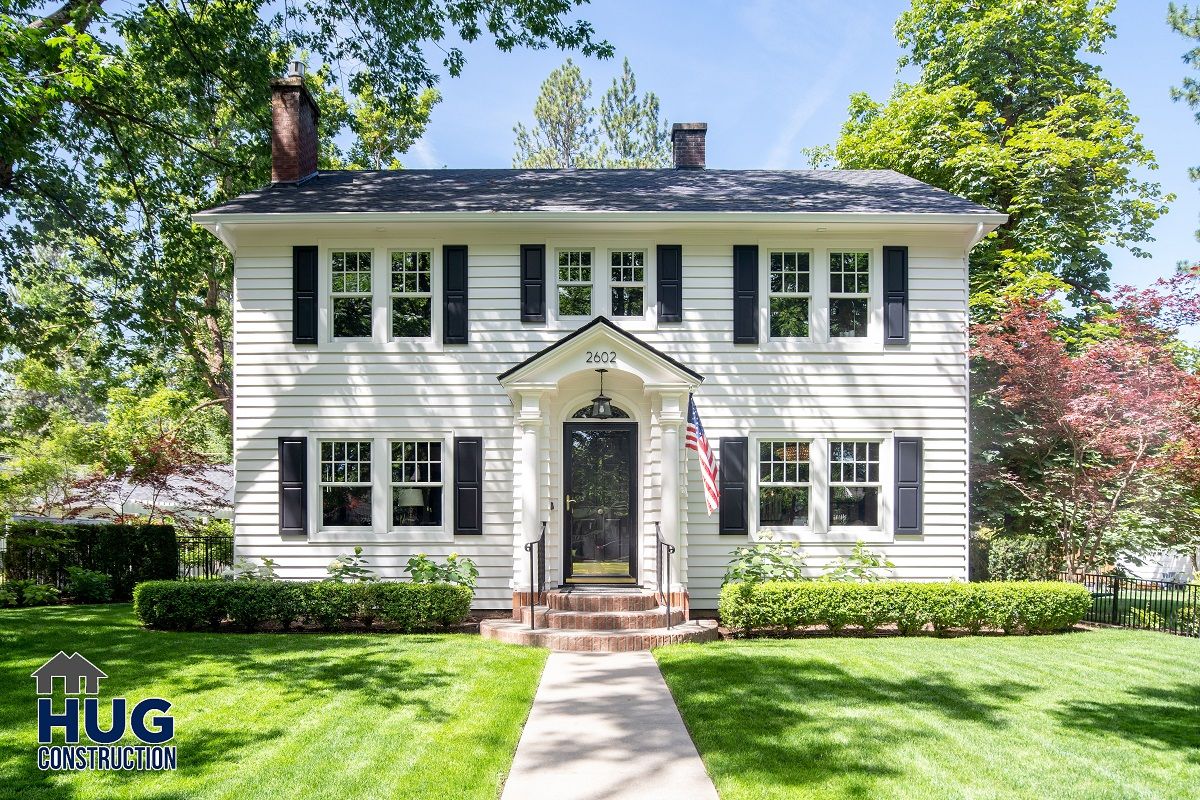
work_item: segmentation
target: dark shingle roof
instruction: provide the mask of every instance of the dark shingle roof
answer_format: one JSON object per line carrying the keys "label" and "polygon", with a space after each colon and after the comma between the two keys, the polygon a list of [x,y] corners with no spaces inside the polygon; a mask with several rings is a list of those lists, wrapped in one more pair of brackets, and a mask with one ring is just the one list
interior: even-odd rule
{"label": "dark shingle roof", "polygon": [[663,169],[630,170],[445,169],[441,170],[327,171],[298,186],[269,187],[242,195],[205,213],[449,212],[799,212],[990,214],[991,210],[901,174],[886,170],[689,170]]}

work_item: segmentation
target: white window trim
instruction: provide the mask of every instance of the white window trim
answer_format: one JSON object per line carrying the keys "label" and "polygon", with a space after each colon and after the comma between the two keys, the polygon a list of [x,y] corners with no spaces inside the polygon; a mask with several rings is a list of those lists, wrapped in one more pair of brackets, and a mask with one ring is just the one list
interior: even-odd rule
{"label": "white window trim", "polygon": [[[377,452],[377,443],[373,436],[351,432],[326,434],[317,437],[314,451],[310,456],[310,475],[315,477],[311,482],[314,488],[313,519],[309,529],[330,532],[340,532],[359,537],[370,534],[378,527]],[[370,461],[371,481],[350,483],[327,483],[321,480],[321,454],[324,444],[337,442],[365,442],[371,444],[371,457]],[[371,526],[325,526],[323,520],[322,489],[327,486],[365,486],[371,488]]]}
{"label": "white window trim", "polygon": [[[455,432],[449,429],[422,428],[374,430],[368,432],[358,429],[319,429],[294,432],[290,435],[306,436],[317,445],[308,447],[308,464],[309,542],[315,544],[452,544],[454,540],[452,520],[454,475],[452,446]],[[355,440],[372,441],[372,527],[322,527],[319,469],[320,441]],[[390,441],[415,440],[441,441],[443,458],[443,509],[441,526],[391,526]]]}
{"label": "white window trim", "polygon": [[[858,541],[873,545],[891,544],[895,541],[893,518],[894,433],[890,431],[866,430],[811,431],[775,427],[748,432],[749,445],[753,454],[754,471],[748,483],[749,541],[756,540],[760,532],[787,541],[794,541],[806,544],[853,544]],[[810,525],[785,527],[758,526],[759,487],[757,453],[761,441],[800,440],[810,442]],[[830,470],[829,445],[830,441],[857,441],[878,443],[880,447],[879,481],[880,489],[879,527],[831,526],[828,499]]]}
{"label": "white window trim", "polygon": [[[552,326],[574,327],[595,317],[603,315],[625,330],[633,332],[654,332],[657,328],[657,248],[654,242],[597,236],[588,238],[576,237],[551,240],[546,242],[547,256],[547,309],[548,321]],[[558,253],[563,250],[589,250],[593,253],[592,316],[561,316],[558,312]],[[611,253],[631,250],[643,251],[645,255],[643,315],[639,317],[614,317],[611,313]]]}
{"label": "white window trim", "polygon": [[[607,316],[615,322],[623,322],[630,321],[634,322],[645,321],[648,315],[649,300],[650,254],[648,248],[638,247],[611,247],[605,251],[604,260],[604,274],[603,279],[605,284],[604,297],[609,312]],[[612,281],[612,257],[614,253],[625,253],[627,252],[641,252],[643,256],[643,278],[641,282]],[[616,287],[641,288],[643,308],[641,316],[618,316],[613,313],[612,302],[612,289]]]}
{"label": "white window trim", "polygon": [[[882,240],[872,239],[829,237],[816,234],[781,238],[774,237],[759,239],[759,349],[763,352],[883,352]],[[811,253],[810,270],[810,338],[770,339],[770,252],[781,251],[807,251]],[[871,253],[868,336],[831,338],[829,308],[829,253],[848,250],[865,251]]]}
{"label": "white window trim", "polygon": [[[323,271],[327,277],[329,287],[325,293],[325,304],[328,308],[327,335],[330,341],[342,343],[351,342],[369,342],[374,337],[337,337],[333,327],[334,320],[333,307],[335,299],[346,298],[365,298],[371,301],[371,327],[373,332],[375,319],[374,294],[379,282],[378,255],[372,247],[361,247],[348,246],[344,247],[331,247],[325,255]],[[332,287],[333,271],[333,257],[335,253],[368,253],[371,261],[370,274],[371,291],[367,292],[334,292]]]}
{"label": "white window trim", "polygon": [[[828,334],[831,342],[839,342],[843,340],[863,340],[871,338],[872,304],[876,287],[876,267],[878,260],[872,250],[861,248],[831,248],[826,251],[823,268],[826,272],[829,289],[826,299],[826,307],[829,320]],[[868,259],[868,292],[835,292],[831,289],[833,284],[832,269],[832,257],[834,253],[855,255],[866,252]],[[832,317],[831,308],[833,301],[839,299],[866,300],[868,315],[866,336],[843,336],[835,337],[832,333]]]}
{"label": "white window trim", "polygon": [[[879,487],[877,512],[879,524],[875,526],[858,526],[854,525],[836,526],[830,522],[829,529],[833,533],[860,531],[871,532],[882,531],[884,527],[884,496],[887,491],[887,484],[883,483],[884,473],[883,465],[884,459],[884,446],[882,441],[873,437],[859,437],[855,438],[835,435],[827,438],[825,454],[827,460],[826,469],[827,480],[824,488],[828,519],[831,520],[831,508],[829,502],[829,494],[832,489],[840,487]],[[829,447],[835,442],[877,444],[879,449],[879,472],[878,481],[855,482],[832,481],[832,459],[829,453]]]}
{"label": "white window trim", "polygon": [[[409,535],[418,535],[423,532],[442,531],[447,529],[454,523],[446,518],[452,507],[449,496],[453,489],[453,484],[447,482],[452,459],[447,439],[444,435],[403,435],[389,438],[386,451],[387,465],[387,525],[389,533],[399,533]],[[440,446],[441,480],[437,482],[413,483],[403,482],[397,484],[391,480],[392,456],[392,443],[405,442],[437,442]],[[433,526],[411,525],[396,525],[392,523],[393,493],[398,486],[409,486],[421,488],[442,487],[440,525]]]}
{"label": "white window trim", "polygon": [[[440,337],[438,314],[436,308],[439,288],[435,279],[439,269],[433,248],[417,247],[389,247],[386,253],[387,284],[386,333],[388,342],[407,344],[426,344],[436,336]],[[397,253],[408,253],[411,252],[428,252],[430,268],[430,292],[395,292],[392,287],[392,256]],[[392,323],[393,303],[396,298],[419,298],[427,296],[430,301],[430,337],[395,337],[392,333]]]}
{"label": "white window trim", "polygon": [[[320,350],[326,352],[362,353],[383,352],[410,353],[443,352],[442,335],[443,317],[442,288],[442,245],[439,240],[397,237],[381,238],[377,236],[354,239],[340,238],[318,240],[318,256],[321,266],[318,275],[318,326],[321,331]],[[372,336],[368,338],[333,338],[332,333],[331,283],[332,264],[331,253],[336,250],[372,250]],[[431,252],[431,301],[432,324],[430,337],[419,339],[392,339],[391,334],[391,273],[390,252],[406,250],[426,250]]]}
{"label": "white window trim", "polygon": [[[551,297],[555,315],[560,319],[569,321],[574,320],[580,321],[591,319],[599,313],[601,294],[597,289],[601,281],[597,273],[598,250],[594,247],[584,246],[561,246],[554,249],[551,254],[552,260],[549,266],[553,271],[554,281],[554,290]],[[560,302],[559,290],[565,286],[589,286],[591,296],[590,301],[591,314],[585,315],[568,315],[559,312]],[[560,282],[559,271],[562,267],[559,263],[560,255],[565,252],[589,253],[591,262],[586,268],[591,270],[591,279],[590,283],[579,281],[566,281]],[[568,265],[567,268],[584,268],[580,265]]]}
{"label": "white window trim", "polygon": [[[815,254],[812,248],[768,246],[765,250],[765,258],[760,254],[761,267],[766,273],[763,288],[766,294],[765,307],[765,328],[763,334],[767,342],[775,342],[780,344],[803,343],[815,342],[816,324],[816,297]],[[788,337],[772,338],[770,331],[770,302],[772,297],[795,298],[806,298],[809,304],[808,313],[809,333],[808,337]],[[772,292],[770,287],[771,269],[770,258],[773,252],[790,253],[806,253],[809,257],[809,292]]]}
{"label": "white window trim", "polygon": [[[814,506],[814,477],[812,460],[813,454],[812,438],[791,435],[775,437],[762,436],[756,439],[754,445],[754,480],[756,484],[754,512],[757,530],[765,533],[778,534],[792,531],[805,532],[812,530],[815,515]],[[768,442],[803,443],[809,445],[809,481],[786,482],[764,482],[761,477],[761,444]],[[809,491],[808,524],[802,525],[763,525],[760,518],[761,508],[758,501],[763,486],[768,487],[807,487]]]}

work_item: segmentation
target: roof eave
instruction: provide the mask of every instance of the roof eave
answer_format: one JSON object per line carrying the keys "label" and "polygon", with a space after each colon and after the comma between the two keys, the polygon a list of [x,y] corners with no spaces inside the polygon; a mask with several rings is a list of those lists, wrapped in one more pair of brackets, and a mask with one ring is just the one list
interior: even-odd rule
{"label": "roof eave", "polygon": [[776,212],[746,211],[605,211],[583,210],[552,211],[355,211],[289,213],[285,212],[230,212],[208,211],[192,214],[193,222],[210,230],[216,225],[287,224],[308,224],[326,222],[345,222],[351,218],[373,223],[416,221],[425,222],[486,222],[518,220],[536,222],[650,222],[709,223],[734,220],[765,223],[832,222],[912,224],[948,224],[997,226],[1007,221],[1008,215],[992,211],[966,212],[908,212],[798,211]]}

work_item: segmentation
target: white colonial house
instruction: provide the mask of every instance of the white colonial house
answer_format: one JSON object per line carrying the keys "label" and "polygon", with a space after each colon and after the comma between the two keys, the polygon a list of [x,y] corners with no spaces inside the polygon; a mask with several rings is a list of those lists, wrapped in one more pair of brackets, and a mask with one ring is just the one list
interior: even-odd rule
{"label": "white colonial house", "polygon": [[[273,558],[283,578],[321,579],[331,558],[359,546],[380,575],[399,579],[411,554],[467,555],[479,565],[478,609],[518,607],[530,598],[530,541],[547,589],[575,590],[536,598],[554,610],[617,608],[604,597],[657,592],[671,544],[671,600],[692,612],[714,609],[732,549],[764,533],[800,542],[814,570],[862,542],[894,561],[897,578],[966,579],[968,536],[968,251],[1006,217],[892,171],[705,170],[703,124],[674,125],[675,168],[642,170],[465,169],[338,172],[317,171],[316,107],[297,74],[274,82],[273,185],[194,216],[236,254],[234,288],[235,520],[237,556]],[[689,395],[693,395],[718,464],[720,507],[710,515],[697,453],[685,447]],[[600,627],[646,627],[639,620],[604,620]]]}

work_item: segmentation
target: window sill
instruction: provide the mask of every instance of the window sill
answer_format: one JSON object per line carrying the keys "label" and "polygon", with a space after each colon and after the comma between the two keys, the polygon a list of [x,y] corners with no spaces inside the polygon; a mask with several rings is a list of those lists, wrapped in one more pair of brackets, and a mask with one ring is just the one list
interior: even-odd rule
{"label": "window sill", "polygon": [[353,528],[319,529],[308,537],[309,543],[324,544],[334,544],[453,543],[453,536],[449,529],[444,526],[406,526],[378,532],[371,528]]}
{"label": "window sill", "polygon": [[373,339],[363,339],[349,340],[339,339],[325,343],[321,349],[326,352],[358,353],[435,353],[444,351],[442,342],[431,339],[416,340],[398,339],[381,342]]}

